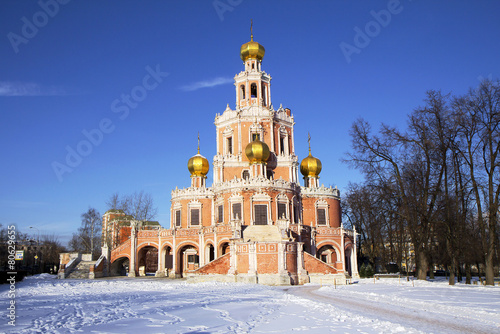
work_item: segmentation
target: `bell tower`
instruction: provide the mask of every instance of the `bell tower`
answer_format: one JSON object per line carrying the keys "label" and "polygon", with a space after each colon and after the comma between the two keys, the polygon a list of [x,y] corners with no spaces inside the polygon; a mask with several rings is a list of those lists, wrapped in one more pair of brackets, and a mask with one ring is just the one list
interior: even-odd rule
{"label": "bell tower", "polygon": [[233,111],[228,105],[222,114],[216,115],[215,124],[217,131],[217,154],[214,158],[214,184],[226,182],[236,179],[249,182],[253,179],[283,180],[289,182],[297,182],[299,165],[294,146],[293,129],[295,122],[290,110],[281,106],[278,110],[274,109],[271,103],[271,76],[262,70],[262,63],[265,53],[265,48],[254,40],[251,24],[249,41],[240,47],[240,56],[244,66],[243,70],[234,76],[234,82],[236,93],[236,106]]}
{"label": "bell tower", "polygon": [[244,63],[244,71],[235,76],[236,96],[236,107],[241,108],[255,105],[269,108],[271,104],[270,84],[271,78],[268,74],[262,71],[261,66],[265,52],[265,48],[260,44],[254,41],[253,38],[252,23],[251,25],[251,40],[241,46],[240,56]]}

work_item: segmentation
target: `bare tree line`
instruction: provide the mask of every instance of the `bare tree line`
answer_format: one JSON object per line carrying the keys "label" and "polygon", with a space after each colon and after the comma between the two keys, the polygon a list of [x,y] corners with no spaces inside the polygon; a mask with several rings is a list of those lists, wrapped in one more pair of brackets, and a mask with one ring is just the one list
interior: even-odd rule
{"label": "bare tree line", "polygon": [[118,193],[112,194],[106,203],[108,210],[115,209],[122,210],[126,214],[132,216],[137,220],[147,221],[155,219],[157,215],[158,210],[151,195],[142,191],[138,192],[134,192],[133,194],[120,197]]}
{"label": "bare tree line", "polygon": [[[102,217],[100,213],[94,208],[89,207],[87,211],[81,215],[82,223],[77,233],[74,233],[72,238],[69,243],[69,249],[76,252],[85,253],[91,253],[94,260],[101,254]],[[106,207],[110,210],[122,210],[125,214],[130,216],[137,220],[148,221],[155,218],[158,210],[151,195],[142,191],[120,197],[118,193],[112,194],[106,202]]]}
{"label": "bare tree line", "polygon": [[450,284],[454,284],[457,268],[465,268],[468,274],[472,265],[483,265],[487,284],[494,284],[495,267],[499,260],[499,237],[498,233],[500,184],[500,83],[486,80],[463,96],[444,95],[437,91],[428,91],[424,106],[414,110],[408,117],[408,126],[405,131],[382,124],[378,134],[372,134],[370,124],[360,118],[351,127],[352,149],[345,160],[364,174],[366,180],[361,184],[351,184],[345,197],[344,209],[351,222],[360,232],[362,243],[361,251],[373,262],[378,258],[399,264],[408,264],[410,250],[414,251],[417,277],[425,280],[427,271],[436,264],[446,266],[450,271]]}

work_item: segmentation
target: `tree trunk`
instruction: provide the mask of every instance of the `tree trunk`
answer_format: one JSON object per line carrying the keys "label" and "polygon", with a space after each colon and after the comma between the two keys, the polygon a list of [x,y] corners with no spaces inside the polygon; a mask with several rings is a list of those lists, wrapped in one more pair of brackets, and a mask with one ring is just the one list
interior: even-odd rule
{"label": "tree trunk", "polygon": [[417,252],[418,262],[417,275],[417,279],[420,280],[426,280],[427,276],[428,262],[427,256],[424,250],[420,248]]}
{"label": "tree trunk", "polygon": [[455,285],[455,269],[456,271],[455,265],[453,260],[452,259],[452,263],[450,267],[449,266],[450,271],[449,280],[449,285]]}
{"label": "tree trunk", "polygon": [[[485,284],[488,285],[494,285],[494,269],[493,256],[493,252],[489,252],[486,256],[485,263]],[[490,238],[493,239],[493,237]]]}
{"label": "tree trunk", "polygon": [[466,284],[471,284],[471,264],[467,263],[465,269],[466,267]]}

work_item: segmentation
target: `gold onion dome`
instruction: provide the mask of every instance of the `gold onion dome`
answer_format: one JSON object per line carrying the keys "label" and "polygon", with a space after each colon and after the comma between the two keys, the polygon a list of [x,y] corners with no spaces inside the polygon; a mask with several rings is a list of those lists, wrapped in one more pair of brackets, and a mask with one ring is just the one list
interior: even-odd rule
{"label": "gold onion dome", "polygon": [[300,170],[301,174],[305,177],[318,177],[322,169],[322,165],[320,159],[316,158],[311,155],[311,151],[309,148],[309,156],[303,159],[300,165]]}
{"label": "gold onion dome", "polygon": [[258,59],[258,60],[262,61],[263,58],[265,53],[265,48],[261,45],[253,40],[252,25],[251,27],[251,41],[250,41],[246,43],[241,46],[240,55],[241,58],[244,62],[248,59]]}
{"label": "gold onion dome", "polygon": [[200,176],[205,177],[209,170],[209,164],[208,160],[199,153],[199,149],[198,147],[198,152],[195,156],[191,157],[188,161],[188,169],[191,173],[191,177],[198,176]]}
{"label": "gold onion dome", "polygon": [[259,163],[263,163],[267,161],[270,155],[270,151],[268,145],[263,142],[259,140],[254,140],[247,145],[245,149],[245,153],[247,157],[250,162],[250,164]]}

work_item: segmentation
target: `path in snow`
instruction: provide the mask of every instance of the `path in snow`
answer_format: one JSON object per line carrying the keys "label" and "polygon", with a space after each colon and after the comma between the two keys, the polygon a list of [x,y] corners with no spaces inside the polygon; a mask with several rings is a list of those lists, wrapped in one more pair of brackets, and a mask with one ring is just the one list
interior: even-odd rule
{"label": "path in snow", "polygon": [[[332,306],[324,308],[324,304],[287,294],[280,288],[259,285],[241,284],[208,283],[192,284],[164,279],[139,279],[73,280],[39,279],[29,278],[16,285],[16,327],[6,326],[6,312],[0,307],[0,332],[9,333],[163,333],[288,333],[292,332],[325,333],[421,333],[414,329],[358,315],[354,315]],[[0,286],[0,305],[7,305],[8,301],[6,286]]]}
{"label": "path in snow", "polygon": [[411,288],[392,283],[374,284],[363,280],[358,284],[336,287],[322,287],[311,285],[300,287],[274,287],[247,284],[213,283],[190,284],[176,280],[152,278],[129,278],[82,280],[57,280],[50,276],[29,277],[16,285],[16,327],[7,327],[6,306],[9,302],[7,285],[0,286],[0,332],[5,333],[177,333],[288,333],[292,332],[321,333],[408,333],[440,332],[500,333],[500,289],[479,287],[467,289],[433,285]]}
{"label": "path in snow", "polygon": [[[425,332],[490,334],[496,332],[500,332],[500,316],[498,312],[499,299],[498,288],[490,291],[496,299],[497,308],[490,312],[485,312],[484,308],[475,309],[473,305],[467,305],[466,295],[462,294],[462,298],[450,295],[449,291],[440,289],[441,294],[446,291],[445,295],[438,295],[434,292],[434,298],[423,298],[419,301],[417,296],[411,300],[402,296],[394,297],[390,295],[384,294],[378,298],[374,297],[380,289],[380,286],[372,285],[373,292],[369,292],[371,286],[366,286],[368,291],[356,291],[357,286],[350,290],[348,286],[342,286],[337,289],[332,287],[322,287],[315,285],[309,285],[285,288],[286,292],[296,296],[328,304],[349,312],[380,320],[388,321],[403,326],[417,328]],[[392,285],[393,294],[397,294],[398,289],[405,289]],[[421,289],[414,290],[415,294],[425,295]],[[490,300],[487,295],[484,301]],[[462,291],[457,291],[458,295]]]}

